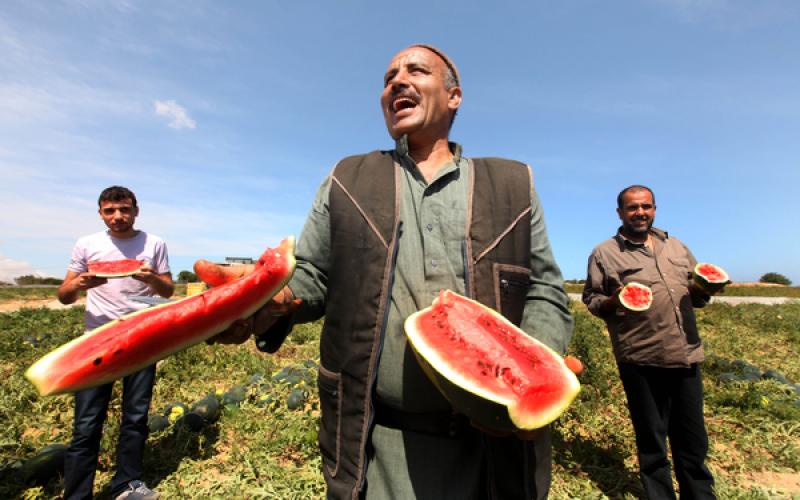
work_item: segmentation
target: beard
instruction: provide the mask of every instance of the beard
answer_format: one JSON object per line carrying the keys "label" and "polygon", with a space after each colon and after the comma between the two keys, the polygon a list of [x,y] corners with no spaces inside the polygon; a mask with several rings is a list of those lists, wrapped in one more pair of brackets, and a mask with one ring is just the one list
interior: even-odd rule
{"label": "beard", "polygon": [[642,236],[647,234],[650,230],[653,224],[653,219],[649,219],[645,224],[638,224],[636,225],[629,223],[624,224],[624,228],[629,234],[637,236]]}

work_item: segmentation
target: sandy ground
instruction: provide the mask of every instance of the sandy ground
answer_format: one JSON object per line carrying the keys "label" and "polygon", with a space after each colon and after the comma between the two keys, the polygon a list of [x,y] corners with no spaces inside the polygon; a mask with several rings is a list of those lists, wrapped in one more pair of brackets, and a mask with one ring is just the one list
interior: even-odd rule
{"label": "sandy ground", "polygon": [[[60,303],[56,300],[45,299],[25,300],[17,300],[0,302],[0,313],[5,312],[10,312],[25,307],[34,308],[45,307],[51,309],[62,309],[84,304],[86,300],[82,298],[74,304],[66,306]],[[727,297],[721,296],[712,298],[712,303],[716,302],[734,304],[757,303],[770,305],[796,302],[800,302],[800,299],[781,297]],[[568,293],[570,299],[581,302],[581,295],[577,293]]]}
{"label": "sandy ground", "polygon": [[81,297],[75,304],[67,305],[61,304],[58,300],[46,299],[24,300],[16,300],[0,302],[0,312],[10,312],[24,307],[35,308],[45,307],[51,309],[64,309],[85,304],[85,299]]}

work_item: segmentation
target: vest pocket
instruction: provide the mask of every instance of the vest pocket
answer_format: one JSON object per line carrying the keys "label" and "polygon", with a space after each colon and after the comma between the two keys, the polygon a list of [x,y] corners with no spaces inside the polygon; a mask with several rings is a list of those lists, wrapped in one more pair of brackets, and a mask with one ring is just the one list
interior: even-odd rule
{"label": "vest pocket", "polygon": [[494,275],[495,299],[497,311],[499,312],[515,325],[519,325],[521,322],[528,291],[530,287],[530,270],[524,267],[515,265],[495,263],[493,266]]}
{"label": "vest pocket", "polygon": [[341,425],[342,385],[341,374],[330,371],[320,365],[318,378],[321,412],[321,421],[319,435],[319,442],[324,466],[332,478],[338,474],[338,464],[340,455],[341,437]]}

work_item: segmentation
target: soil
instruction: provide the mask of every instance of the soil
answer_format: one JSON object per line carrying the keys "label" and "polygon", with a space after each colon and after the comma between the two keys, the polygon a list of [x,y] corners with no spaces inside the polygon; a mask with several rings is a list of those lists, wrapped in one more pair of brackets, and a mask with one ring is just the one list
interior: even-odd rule
{"label": "soil", "polygon": [[85,304],[85,299],[81,297],[75,304],[67,305],[62,304],[56,300],[50,299],[38,299],[14,300],[4,301],[0,302],[0,312],[11,312],[23,308],[35,308],[46,307],[50,309],[62,309]]}
{"label": "soil", "polygon": [[755,484],[763,488],[767,488],[794,495],[800,493],[800,475],[796,472],[788,472],[784,473],[778,472],[763,471],[761,472],[752,472],[745,474],[752,484]]}

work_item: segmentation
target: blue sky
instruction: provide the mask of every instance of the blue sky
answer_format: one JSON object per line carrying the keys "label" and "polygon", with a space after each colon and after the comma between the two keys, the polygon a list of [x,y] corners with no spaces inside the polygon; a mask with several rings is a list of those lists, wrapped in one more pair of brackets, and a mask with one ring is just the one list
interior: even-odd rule
{"label": "blue sky", "polygon": [[299,234],[317,185],[341,156],[392,147],[378,105],[382,76],[392,55],[410,43],[428,42],[448,51],[462,73],[464,100],[452,134],[468,156],[505,156],[532,164],[554,251],[566,278],[583,278],[588,252],[618,227],[614,200],[619,189],[634,182],[651,185],[658,201],[657,225],[683,240],[700,260],[718,263],[737,281],[752,281],[768,271],[780,272],[800,284],[800,223],[795,209],[800,176],[800,5],[794,0],[681,0],[477,2],[271,1],[141,1],[124,0],[8,1],[0,2],[0,278],[32,272],[62,277],[75,239],[104,228],[96,212],[96,195],[109,184],[127,185],[137,193],[142,211],[136,226],[162,236],[168,243],[174,273],[189,268],[198,257],[255,256],[287,234]]}

